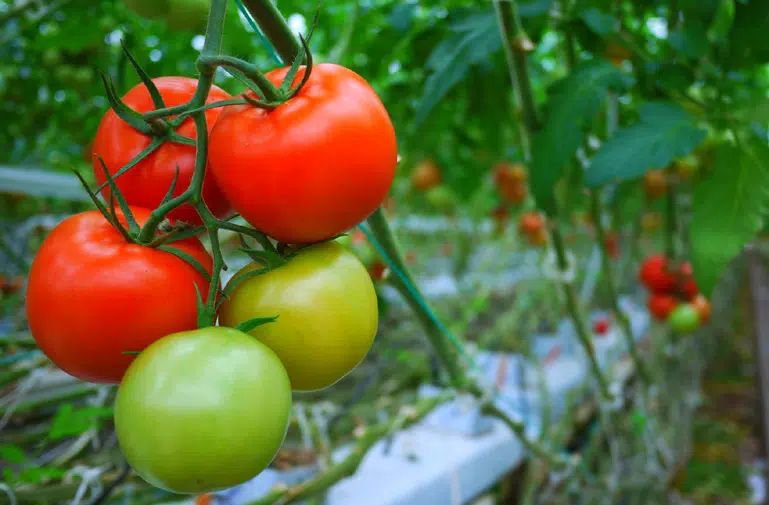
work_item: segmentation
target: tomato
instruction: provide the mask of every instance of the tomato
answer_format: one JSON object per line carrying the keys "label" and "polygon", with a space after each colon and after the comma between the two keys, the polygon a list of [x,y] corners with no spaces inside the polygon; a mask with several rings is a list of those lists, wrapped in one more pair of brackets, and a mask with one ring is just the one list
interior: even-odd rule
{"label": "tomato", "polygon": [[604,241],[608,256],[612,259],[618,259],[620,251],[618,243],[619,237],[617,233],[613,231],[609,231],[604,238]]}
{"label": "tomato", "polygon": [[653,212],[649,212],[651,213],[644,214],[641,219],[641,226],[644,232],[648,233],[652,233],[660,229],[663,219],[660,213]]}
{"label": "tomato", "polygon": [[251,336],[231,328],[210,327],[168,335],[146,348],[132,363],[118,389],[114,407],[115,427],[120,447],[131,467],[143,478],[154,486],[178,493],[205,493],[229,488],[252,479],[268,466],[282,445],[288,428],[292,398],[290,384],[285,368],[272,350]]}
{"label": "tomato", "polygon": [[[154,209],[159,205],[171,185],[178,165],[179,173],[174,195],[177,196],[189,187],[195,167],[196,147],[167,142],[115,181],[129,204]],[[106,179],[96,154],[102,157],[111,174],[118,171],[151,143],[152,138],[139,132],[123,121],[110,109],[102,119],[94,140],[92,162],[97,182],[102,185]],[[167,76],[153,79],[167,106],[180,105],[190,101],[197,87],[197,81],[192,78]],[[231,213],[231,209],[212,176],[207,174],[203,187],[203,197],[209,208],[216,216],[222,218]],[[122,99],[128,106],[142,114],[155,109],[146,87],[141,83],[129,91]],[[202,223],[193,206],[185,204],[170,213],[168,217],[195,225]],[[197,134],[191,118],[184,121],[176,131],[180,134],[195,139]],[[207,103],[232,98],[225,91],[213,85]],[[206,111],[209,131],[221,111],[221,107]],[[110,191],[106,188],[103,193],[108,197]]]}
{"label": "tomato", "polygon": [[439,168],[433,161],[428,159],[423,161],[416,166],[411,176],[411,183],[415,190],[422,191],[426,191],[441,184],[441,174]]}
{"label": "tomato", "polygon": [[674,332],[680,334],[690,333],[697,329],[700,325],[700,316],[696,308],[690,304],[682,304],[670,313],[668,320],[669,323]]}
{"label": "tomato", "polygon": [[680,161],[678,162],[674,162],[673,166],[675,169],[677,175],[683,180],[691,180],[696,174],[699,167],[695,164],[688,161]]}
{"label": "tomato", "polygon": [[690,262],[686,261],[681,264],[679,268],[680,274],[686,277],[691,277],[693,274],[693,268]]}
{"label": "tomato", "polygon": [[533,212],[527,212],[521,215],[519,219],[519,231],[521,234],[532,235],[539,233],[544,228],[545,220],[541,214],[531,211]]}
{"label": "tomato", "polygon": [[600,318],[593,322],[593,332],[598,335],[605,335],[610,328],[610,324],[607,318]]}
{"label": "tomato", "polygon": [[[345,67],[325,63],[313,66],[311,77],[295,97],[270,112],[248,105],[229,106],[223,111],[211,132],[209,158],[213,174],[233,207],[252,225],[280,242],[304,244],[322,241],[348,230],[368,217],[384,200],[394,179],[397,157],[395,130],[384,106],[374,90],[363,78]],[[278,85],[289,70],[285,67],[266,74],[270,81]],[[294,81],[297,85],[305,73],[302,67]]]}
{"label": "tomato", "polygon": [[[58,366],[66,372],[83,380],[100,383],[118,383],[134,357],[125,351],[140,351],[154,341],[170,333],[193,329],[197,326],[197,302],[195,286],[206,296],[209,284],[206,278],[188,263],[168,252],[129,243],[106,220],[98,211],[87,211],[67,218],[46,237],[33,262],[28,279],[26,309],[30,330],[41,350]],[[190,238],[171,245],[193,257],[210,273],[213,261],[197,238]],[[149,216],[150,210],[132,207],[132,212],[141,226]]]}
{"label": "tomato", "polygon": [[519,205],[525,201],[527,194],[527,190],[525,184],[521,183],[512,183],[506,182],[506,183],[498,185],[497,189],[501,200],[508,204],[515,205]]}
{"label": "tomato", "polygon": [[537,231],[529,235],[528,236],[529,241],[533,246],[541,247],[547,244],[549,239],[547,232],[543,227]]}
{"label": "tomato", "polygon": [[429,204],[437,209],[446,211],[447,210],[452,210],[456,202],[455,196],[451,189],[444,185],[440,185],[435,187],[434,187],[425,193],[425,196]]}
{"label": "tomato", "polygon": [[678,282],[676,276],[667,271],[667,259],[661,255],[654,255],[647,258],[640,268],[640,278],[641,282],[654,292],[668,292],[674,289]]}
{"label": "tomato", "polygon": [[712,313],[712,308],[710,303],[706,297],[702,294],[698,294],[691,302],[691,304],[695,309],[699,315],[700,323],[704,323],[710,320]]}
{"label": "tomato", "polygon": [[666,193],[667,189],[667,178],[664,170],[650,170],[644,174],[644,183],[646,194],[649,199],[654,199],[659,197]]}
{"label": "tomato", "polygon": [[[326,242],[304,248],[286,264],[267,273],[249,278],[239,284],[220,307],[220,325],[235,326],[252,318],[278,316],[277,321],[254,328],[250,333],[273,349],[286,367],[294,390],[307,391],[322,389],[335,383],[355,367],[366,355],[373,342],[378,327],[377,298],[372,281],[366,269],[352,253],[334,242]],[[230,282],[259,266],[249,265],[237,273]]]}
{"label": "tomato", "polygon": [[493,180],[497,186],[507,183],[522,184],[526,182],[528,178],[525,166],[520,163],[511,163],[501,162],[494,166],[493,171]]}
{"label": "tomato", "polygon": [[379,260],[371,264],[367,269],[369,274],[371,278],[374,282],[379,282],[385,279],[389,273],[387,265],[383,261]]}
{"label": "tomato", "polygon": [[674,297],[670,295],[661,293],[653,293],[648,300],[648,308],[650,313],[658,320],[666,320],[670,314],[678,305],[678,300]]}
{"label": "tomato", "polygon": [[0,276],[0,292],[6,295],[12,295],[18,293],[23,287],[25,279],[23,276],[16,276],[12,278],[8,279],[3,276]]}
{"label": "tomato", "polygon": [[616,66],[620,66],[624,61],[630,58],[632,54],[627,48],[622,45],[614,42],[607,45],[604,51],[604,56],[609,60]]}
{"label": "tomato", "polygon": [[699,293],[699,289],[694,278],[688,277],[683,279],[680,285],[679,289],[681,293],[686,299],[691,300],[695,298]]}

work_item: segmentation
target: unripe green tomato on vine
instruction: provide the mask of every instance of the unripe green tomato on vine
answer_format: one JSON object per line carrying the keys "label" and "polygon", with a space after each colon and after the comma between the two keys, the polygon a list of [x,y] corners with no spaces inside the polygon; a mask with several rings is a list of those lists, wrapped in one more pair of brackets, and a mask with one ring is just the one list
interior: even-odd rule
{"label": "unripe green tomato on vine", "polygon": [[453,208],[456,202],[455,196],[451,189],[444,185],[440,185],[429,190],[424,194],[429,204],[439,210],[449,210]]}
{"label": "unripe green tomato on vine", "polygon": [[696,308],[692,305],[687,303],[678,306],[669,316],[668,321],[673,331],[678,334],[683,334],[690,333],[697,329],[700,325],[700,315]]}
{"label": "unripe green tomato on vine", "polygon": [[377,296],[369,273],[352,252],[332,240],[302,249],[285,264],[263,274],[249,277],[241,281],[240,277],[261,266],[257,263],[246,266],[233,277],[227,289],[238,281],[220,308],[219,321],[222,326],[235,326],[254,318],[279,316],[275,321],[252,329],[249,333],[274,351],[286,367],[293,389],[299,391],[313,391],[331,386],[352,370],[367,354],[373,342],[378,326]]}

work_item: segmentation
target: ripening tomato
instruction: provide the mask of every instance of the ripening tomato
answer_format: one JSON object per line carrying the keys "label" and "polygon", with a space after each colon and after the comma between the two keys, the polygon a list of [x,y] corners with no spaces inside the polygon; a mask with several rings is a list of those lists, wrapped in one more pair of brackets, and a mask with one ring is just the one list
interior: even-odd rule
{"label": "ripening tomato", "polygon": [[501,200],[505,203],[512,205],[519,205],[525,201],[527,194],[527,189],[524,183],[510,182],[505,182],[497,186],[497,191]]}
{"label": "ripening tomato", "polygon": [[654,212],[649,212],[651,213],[644,214],[641,219],[641,226],[644,232],[648,233],[652,233],[660,229],[662,225],[663,219],[660,213]]}
{"label": "ripening tomato", "polygon": [[[195,146],[167,142],[116,180],[117,185],[129,204],[152,209],[157,207],[170,188],[178,166],[179,173],[174,196],[178,196],[189,187],[194,172],[196,152]],[[152,138],[138,131],[120,119],[111,108],[102,119],[94,139],[92,163],[97,181],[100,185],[106,181],[102,166],[96,155],[101,157],[111,174],[116,173],[151,143]],[[168,107],[182,105],[191,99],[197,88],[197,80],[184,77],[161,77],[153,80]],[[213,177],[207,174],[203,186],[203,199],[214,214],[221,218],[231,214],[231,207],[222,194]],[[146,86],[140,83],[129,91],[122,99],[128,106],[142,114],[155,109]],[[197,225],[202,223],[193,206],[186,204],[168,214],[171,219]],[[192,118],[188,118],[175,132],[192,139],[196,139],[196,130]],[[230,95],[213,85],[207,103],[229,99]],[[209,131],[221,112],[220,108],[206,110]],[[109,189],[104,189],[104,195],[109,198]]]}
{"label": "ripening tomato", "polygon": [[649,199],[654,199],[659,197],[666,193],[667,189],[667,178],[664,170],[650,170],[644,174],[644,183],[646,194]]}
{"label": "ripening tomato", "polygon": [[376,261],[367,268],[369,274],[371,278],[374,282],[379,282],[385,279],[389,272],[387,265],[381,260]]}
{"label": "ripening tomato", "polygon": [[542,228],[537,231],[527,236],[531,244],[535,246],[540,247],[545,246],[548,242],[549,238],[546,229]]}
{"label": "ripening tomato", "polygon": [[686,303],[679,306],[669,314],[668,322],[675,333],[681,334],[690,333],[697,329],[700,325],[700,315],[696,308],[690,304]]}
{"label": "ripening tomato", "polygon": [[669,272],[667,267],[668,263],[666,258],[662,255],[654,255],[647,258],[640,270],[640,279],[652,292],[668,292],[676,288],[677,282],[676,276]]}
{"label": "ripening tomato", "polygon": [[519,219],[519,231],[521,234],[532,235],[539,233],[544,227],[545,223],[545,219],[540,213],[532,211],[531,212],[527,212],[521,215]]}
{"label": "ripening tomato", "polygon": [[708,299],[702,294],[698,294],[690,303],[695,309],[699,313],[700,322],[703,324],[710,320],[712,313],[712,307]]}
{"label": "ripening tomato", "polygon": [[[397,157],[395,132],[388,113],[373,88],[361,77],[347,68],[335,64],[325,63],[313,66],[309,80],[294,98],[270,111],[247,105],[230,106],[223,111],[211,132],[209,157],[212,171],[224,193],[235,209],[252,225],[280,242],[302,244],[323,241],[348,230],[367,218],[384,200],[394,179]],[[267,78],[277,86],[289,70],[283,68],[268,73]],[[304,75],[303,66],[294,81],[295,86]]]}
{"label": "ripening tomato", "polygon": [[679,304],[677,299],[670,295],[662,293],[652,293],[648,301],[648,308],[653,317],[659,320],[666,320],[670,314]]}
{"label": "ripening tomato", "polygon": [[619,244],[618,246],[619,237],[618,233],[614,231],[609,231],[604,238],[606,250],[608,255],[611,259],[617,259],[619,256]]}
{"label": "ripening tomato", "polygon": [[422,191],[426,191],[439,185],[442,181],[440,170],[434,161],[427,159],[419,163],[415,168],[411,176],[411,183],[415,190]]}
{"label": "ripening tomato", "polygon": [[[220,310],[220,325],[235,326],[252,318],[278,316],[277,321],[254,328],[250,333],[273,349],[286,367],[294,390],[307,391],[322,389],[335,383],[355,367],[366,355],[373,342],[378,326],[377,296],[371,279],[366,269],[350,251],[332,241],[303,248],[288,263],[265,274],[251,277],[240,283],[223,303]],[[230,282],[259,266],[251,264],[237,273]]]}
{"label": "ripening tomato", "polygon": [[282,445],[289,423],[292,397],[290,383],[286,370],[274,352],[253,337],[232,328],[210,327],[167,335],[146,348],[132,363],[118,389],[114,409],[115,427],[121,449],[132,468],[144,479],[155,486],[178,493],[205,493],[229,488],[252,479],[269,465]]}
{"label": "ripening tomato", "polygon": [[[130,243],[97,211],[87,211],[68,218],[58,225],[44,241],[33,261],[28,280],[26,308],[30,330],[41,350],[58,366],[66,372],[82,380],[99,383],[118,383],[134,357],[123,353],[127,351],[140,351],[156,340],[171,333],[197,328],[197,310],[196,285],[203,296],[207,295],[209,283],[193,266],[171,253]],[[212,259],[197,237],[174,242],[171,246],[193,257],[211,274]],[[150,210],[133,207],[131,212],[141,226],[149,218]],[[125,221],[123,214],[118,212],[119,220]]]}
{"label": "ripening tomato", "polygon": [[454,209],[456,202],[456,196],[452,190],[447,186],[442,184],[432,188],[425,193],[425,197],[429,204],[438,210],[447,211],[451,211]]}
{"label": "ripening tomato", "polygon": [[610,325],[608,319],[604,318],[599,318],[594,322],[593,326],[593,330],[595,334],[600,335],[605,335],[609,329]]}

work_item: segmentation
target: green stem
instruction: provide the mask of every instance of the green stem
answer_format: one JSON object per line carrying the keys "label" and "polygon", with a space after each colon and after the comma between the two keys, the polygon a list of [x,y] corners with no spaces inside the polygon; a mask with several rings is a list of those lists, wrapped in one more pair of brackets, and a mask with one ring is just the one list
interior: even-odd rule
{"label": "green stem", "polygon": [[524,122],[530,136],[540,128],[526,56],[527,44],[531,44],[522,26],[515,1],[495,0],[494,3],[497,15],[498,22],[505,41],[504,47],[508,62],[508,67],[512,80],[515,84],[516,93],[520,106]]}
{"label": "green stem", "polygon": [[199,62],[199,66],[215,68],[219,66],[227,68],[232,68],[240,71],[247,77],[252,80],[265,99],[269,102],[278,102],[282,97],[277,87],[272,84],[257,67],[257,66],[235,57],[223,55],[212,55],[214,56],[201,55]]}
{"label": "green stem", "polygon": [[334,63],[339,63],[347,52],[349,48],[359,15],[361,8],[359,2],[355,2],[353,8],[352,14],[346,20],[345,28],[339,40],[329,53],[328,61]]}
{"label": "green stem", "polygon": [[199,327],[213,326],[216,320],[217,306],[217,302],[221,273],[224,263],[223,255],[221,251],[217,228],[218,220],[213,216],[204,201],[198,201],[195,205],[196,210],[203,221],[208,232],[213,259],[213,263],[208,295],[206,299],[205,312],[199,319]]}
{"label": "green stem", "polygon": [[[609,384],[599,365],[591,337],[584,319],[581,313],[577,294],[573,284],[568,282],[562,283],[564,293],[566,300],[567,309],[574,325],[579,340],[588,357],[593,374],[597,380],[601,394],[605,398],[610,398]],[[559,227],[555,225],[551,232],[552,241],[556,254],[558,266],[561,271],[565,271],[569,268],[568,261],[561,231]]]}
{"label": "green stem", "polygon": [[591,213],[597,233],[597,238],[601,250],[602,268],[606,281],[606,287],[608,291],[612,311],[619,322],[629,350],[630,355],[641,378],[646,385],[651,384],[651,377],[645,364],[641,359],[632,330],[629,318],[620,308],[618,300],[618,294],[615,282],[612,261],[607,250],[605,229],[603,223],[601,210],[600,191],[594,191],[591,196]]}
{"label": "green stem", "polygon": [[404,298],[419,320],[429,341],[448,374],[453,385],[460,386],[466,381],[457,353],[449,347],[447,339],[442,330],[430,316],[423,306],[424,300],[417,286],[406,265],[397,243],[381,206],[368,218],[367,222],[374,236],[395,267],[403,274],[410,287],[397,275],[393,276],[392,282],[395,287]]}
{"label": "green stem", "polygon": [[666,255],[669,261],[675,261],[676,257],[676,250],[675,239],[677,228],[677,198],[675,186],[674,184],[669,184],[666,199],[666,220],[665,241]]}
{"label": "green stem", "polygon": [[302,48],[301,44],[276,6],[271,0],[242,0],[243,5],[249,12],[261,29],[266,38],[270,41],[285,64],[290,64],[298,55],[302,53]]}

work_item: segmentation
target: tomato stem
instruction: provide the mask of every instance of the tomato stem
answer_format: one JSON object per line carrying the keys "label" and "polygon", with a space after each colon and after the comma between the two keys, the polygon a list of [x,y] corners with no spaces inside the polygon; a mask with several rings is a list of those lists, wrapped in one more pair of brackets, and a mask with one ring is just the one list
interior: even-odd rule
{"label": "tomato stem", "polygon": [[270,0],[242,0],[243,5],[249,12],[261,29],[266,38],[271,42],[285,64],[289,64],[302,54],[302,46],[300,41],[291,30],[287,22],[278,9],[274,2]]}
{"label": "tomato stem", "polygon": [[269,103],[277,103],[281,101],[283,96],[275,85],[270,82],[258,68],[257,66],[235,57],[224,55],[205,56],[203,54],[198,61],[200,66],[210,69],[214,69],[218,67],[230,68],[238,70],[246,77],[251,80],[256,89],[252,88],[253,91],[258,93]]}

